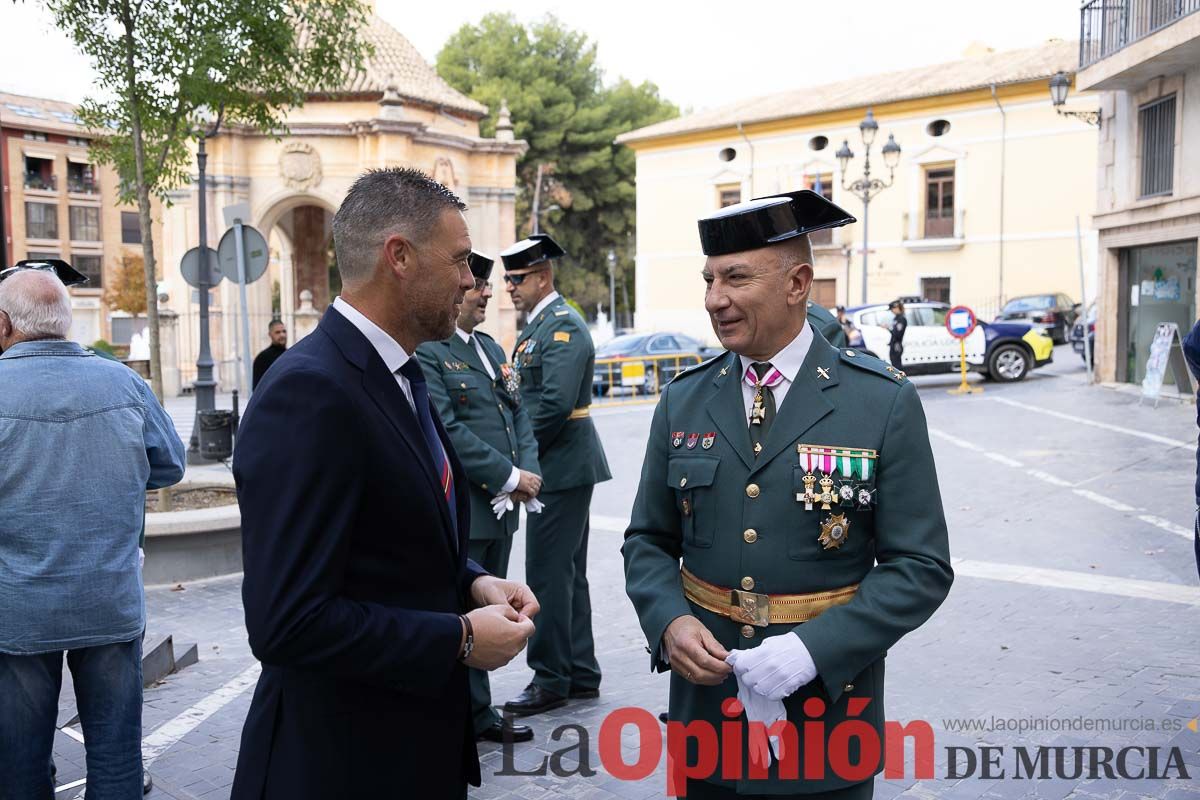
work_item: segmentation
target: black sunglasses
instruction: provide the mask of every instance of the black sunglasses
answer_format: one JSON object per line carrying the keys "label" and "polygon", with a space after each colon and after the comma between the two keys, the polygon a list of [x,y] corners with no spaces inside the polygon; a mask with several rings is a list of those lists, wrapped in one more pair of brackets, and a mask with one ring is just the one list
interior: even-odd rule
{"label": "black sunglasses", "polygon": [[536,269],[529,272],[516,274],[506,273],[503,277],[504,283],[514,286],[520,286],[529,275],[542,271],[541,269]]}

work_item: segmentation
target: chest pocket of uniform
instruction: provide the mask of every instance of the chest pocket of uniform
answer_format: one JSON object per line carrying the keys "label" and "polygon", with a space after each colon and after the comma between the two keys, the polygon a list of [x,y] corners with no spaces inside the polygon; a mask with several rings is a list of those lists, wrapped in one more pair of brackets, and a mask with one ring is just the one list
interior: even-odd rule
{"label": "chest pocket of uniform", "polygon": [[668,463],[667,483],[674,490],[685,543],[692,546],[706,548],[712,546],[715,538],[717,506],[714,487],[715,475],[720,462],[718,458],[709,456],[672,457]]}
{"label": "chest pocket of uniform", "polygon": [[475,409],[479,408],[485,386],[483,377],[465,371],[451,373],[444,375],[444,384],[452,406],[457,414],[468,415]]}
{"label": "chest pocket of uniform", "polygon": [[537,390],[542,387],[542,358],[539,352],[535,354],[519,354],[518,360],[521,376],[521,386]]}
{"label": "chest pocket of uniform", "polygon": [[[794,521],[788,534],[788,555],[792,560],[813,561],[862,557],[865,549],[874,552],[873,511],[876,494],[873,477],[868,483],[854,482],[855,493],[849,501],[843,501],[838,492],[842,481],[835,473],[834,499],[829,510],[821,510],[822,502],[813,502],[811,510],[806,510],[802,497],[805,491],[804,477],[807,473],[802,466],[793,467]],[[860,501],[856,493],[860,490],[867,491],[867,496]],[[825,546],[837,542],[840,532],[842,544],[838,546]],[[819,494],[822,488],[816,483],[813,491]],[[819,480],[822,474],[815,473]]]}

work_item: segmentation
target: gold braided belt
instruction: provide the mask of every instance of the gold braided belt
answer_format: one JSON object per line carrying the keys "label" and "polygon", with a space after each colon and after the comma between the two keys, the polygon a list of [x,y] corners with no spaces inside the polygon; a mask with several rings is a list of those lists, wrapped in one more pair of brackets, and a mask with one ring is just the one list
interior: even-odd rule
{"label": "gold braided belt", "polygon": [[590,407],[585,406],[585,407],[576,408],[572,410],[568,417],[569,420],[575,420],[587,418],[590,416]]}
{"label": "gold braided belt", "polygon": [[857,591],[859,584],[831,590],[799,594],[763,594],[721,587],[699,579],[685,568],[681,568],[681,576],[685,597],[700,607],[740,623],[761,627],[771,624],[798,624],[812,620],[831,607],[848,603]]}

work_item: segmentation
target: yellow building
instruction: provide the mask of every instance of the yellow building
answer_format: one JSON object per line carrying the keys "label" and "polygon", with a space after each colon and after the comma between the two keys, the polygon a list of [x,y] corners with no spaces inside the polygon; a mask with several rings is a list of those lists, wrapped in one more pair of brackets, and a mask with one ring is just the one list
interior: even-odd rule
{"label": "yellow building", "polygon": [[[71,289],[73,312],[72,339],[88,345],[100,339],[123,345],[128,343],[137,326],[127,313],[107,308],[103,299],[104,289],[114,278],[123,255],[142,256],[141,234],[136,206],[121,205],[118,200],[119,180],[113,168],[96,166],[89,152],[90,135],[75,117],[75,106],[64,102],[0,92],[0,169],[2,173],[4,266],[26,258],[64,258],[89,277],[89,284]],[[157,243],[161,238],[161,229],[155,224],[154,236]]]}
{"label": "yellow building", "polygon": [[[1091,226],[1096,177],[1096,128],[1054,113],[1047,80],[1057,72],[1074,73],[1076,42],[1052,41],[1039,47],[998,53],[974,45],[963,60],[754,98],[625,133],[618,140],[637,151],[637,327],[647,330],[677,330],[712,340],[713,336],[702,306],[703,286],[696,220],[721,206],[744,199],[800,188],[818,189],[859,219],[857,224],[815,235],[815,300],[824,305],[873,303],[911,294],[973,306],[982,319],[992,319],[1005,299],[1028,293],[1059,292],[1080,299],[1075,218],[1083,228],[1086,274],[1095,273],[1095,238]],[[863,175],[863,143],[858,126],[870,108],[880,127],[870,153],[871,177],[894,182],[870,201],[866,289],[863,284],[863,203],[843,187]],[[881,150],[890,134],[903,149],[893,177],[885,166]],[[844,174],[835,153],[845,140],[854,154]],[[1095,103],[1085,96],[1070,100],[1081,107]]]}
{"label": "yellow building", "polygon": [[[215,248],[227,226],[222,210],[239,203],[250,205],[250,223],[267,237],[272,257],[267,274],[249,288],[250,354],[268,345],[267,326],[273,315],[273,293],[278,295],[279,314],[296,339],[311,331],[339,289],[332,258],[331,219],[354,178],[369,168],[404,166],[422,169],[454,191],[470,206],[466,214],[476,249],[493,256],[515,240],[516,161],[527,145],[514,139],[506,112],[502,109],[495,138],[480,138],[479,123],[488,109],[448,86],[403,35],[375,15],[363,35],[375,48],[366,69],[334,95],[314,97],[287,116],[288,133],[278,140],[246,129],[223,129],[207,142],[207,244]],[[185,252],[199,243],[196,181],[169,196],[173,203],[164,211],[165,306],[179,316],[177,333],[164,332],[164,386],[167,395],[193,382],[198,351],[198,292],[184,282],[178,266]],[[221,390],[238,387],[240,322],[238,288],[224,280],[212,293],[212,350]],[[515,314],[505,293],[498,291],[485,326],[508,348],[515,335]]]}

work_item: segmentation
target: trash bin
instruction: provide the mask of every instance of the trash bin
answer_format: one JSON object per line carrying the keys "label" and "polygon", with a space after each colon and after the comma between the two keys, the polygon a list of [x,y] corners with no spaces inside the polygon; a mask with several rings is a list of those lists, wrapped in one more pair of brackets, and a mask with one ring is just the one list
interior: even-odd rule
{"label": "trash bin", "polygon": [[199,444],[200,454],[203,458],[216,461],[222,461],[231,457],[233,452],[233,412],[229,410],[220,409],[199,411]]}

